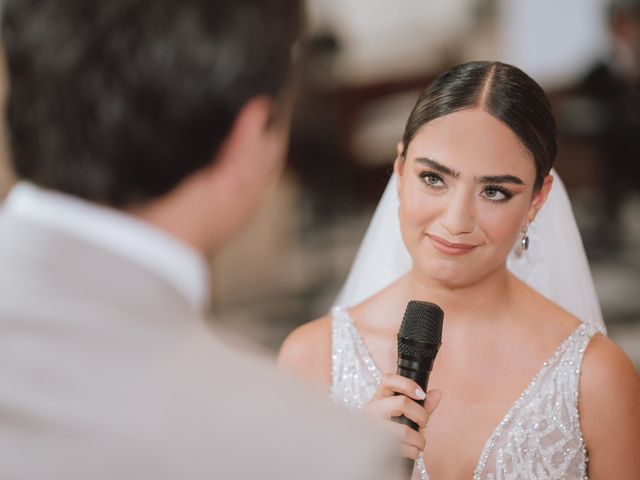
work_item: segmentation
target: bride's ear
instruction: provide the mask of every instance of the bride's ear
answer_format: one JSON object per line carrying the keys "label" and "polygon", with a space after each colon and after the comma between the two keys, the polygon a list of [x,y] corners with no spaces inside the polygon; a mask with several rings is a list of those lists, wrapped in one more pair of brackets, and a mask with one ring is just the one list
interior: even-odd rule
{"label": "bride's ear", "polygon": [[543,205],[547,199],[553,183],[553,176],[550,174],[545,177],[545,178],[541,187],[538,192],[534,195],[528,214],[528,221],[531,222],[536,216],[538,212]]}
{"label": "bride's ear", "polygon": [[403,155],[404,147],[402,142],[398,142],[396,149],[396,157],[394,163],[394,173],[396,177],[396,181],[397,183],[396,188],[399,197],[402,186],[403,176],[405,164],[405,159]]}
{"label": "bride's ear", "polygon": [[403,156],[404,146],[401,140],[396,146],[396,155],[394,163],[394,172],[396,176],[401,177],[403,173],[405,160]]}

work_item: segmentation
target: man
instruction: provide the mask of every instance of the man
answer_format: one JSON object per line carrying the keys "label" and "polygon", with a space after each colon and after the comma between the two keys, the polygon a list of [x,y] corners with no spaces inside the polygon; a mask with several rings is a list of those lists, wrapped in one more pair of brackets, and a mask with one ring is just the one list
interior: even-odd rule
{"label": "man", "polygon": [[388,451],[375,428],[278,377],[258,360],[229,350],[209,332],[202,320],[207,294],[205,258],[226,243],[249,219],[277,177],[283,163],[292,100],[287,92],[301,12],[295,0],[113,0],[92,3],[85,0],[13,0],[4,2],[3,35],[7,53],[10,86],[8,118],[14,168],[20,181],[9,195],[0,216],[0,479],[43,479],[358,479],[385,478],[382,458]]}

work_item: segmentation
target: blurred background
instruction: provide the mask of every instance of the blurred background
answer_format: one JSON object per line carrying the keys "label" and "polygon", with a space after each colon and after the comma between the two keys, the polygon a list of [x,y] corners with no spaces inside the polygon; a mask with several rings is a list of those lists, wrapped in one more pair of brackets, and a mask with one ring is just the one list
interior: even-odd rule
{"label": "blurred background", "polygon": [[[359,243],[390,174],[397,143],[418,93],[439,73],[460,62],[483,59],[506,61],[522,68],[546,89],[558,121],[559,151],[556,167],[567,188],[584,240],[610,336],[640,365],[640,0],[498,0],[307,0],[311,38],[304,85],[294,123],[287,172],[256,220],[212,265],[212,316],[215,328],[231,339],[247,338],[275,354],[284,337],[297,325],[326,314],[345,279]],[[4,194],[12,183],[4,137],[0,146],[0,194]]]}

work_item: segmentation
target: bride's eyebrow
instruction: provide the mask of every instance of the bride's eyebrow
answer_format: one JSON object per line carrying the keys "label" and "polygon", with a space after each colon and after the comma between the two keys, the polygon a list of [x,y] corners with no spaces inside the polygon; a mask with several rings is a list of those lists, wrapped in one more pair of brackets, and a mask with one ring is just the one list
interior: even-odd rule
{"label": "bride's eyebrow", "polygon": [[418,163],[424,166],[431,168],[437,172],[457,179],[460,175],[460,173],[430,158],[426,157],[416,157],[415,159],[416,163]]}
{"label": "bride's eyebrow", "polygon": [[[519,177],[508,174],[504,174],[502,175],[487,175],[479,177],[475,180],[479,183],[486,184],[501,184],[510,183],[520,185],[526,185]],[[425,166],[431,168],[437,172],[457,179],[460,175],[460,173],[428,157],[416,157],[415,162]]]}
{"label": "bride's eyebrow", "polygon": [[480,183],[487,184],[498,184],[511,183],[521,185],[526,185],[519,177],[512,175],[507,174],[505,175],[489,175],[480,177],[476,180]]}

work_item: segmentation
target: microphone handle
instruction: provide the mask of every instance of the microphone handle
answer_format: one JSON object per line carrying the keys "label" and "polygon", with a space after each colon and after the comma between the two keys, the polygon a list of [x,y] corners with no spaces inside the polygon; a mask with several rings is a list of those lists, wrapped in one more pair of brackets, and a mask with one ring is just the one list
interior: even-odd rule
{"label": "microphone handle", "polygon": [[[434,358],[423,358],[417,361],[415,358],[401,355],[398,358],[397,374],[415,381],[426,393],[429,377],[432,369]],[[395,422],[406,425],[416,431],[420,430],[416,423],[402,415],[397,417],[392,417]],[[403,471],[407,471],[407,478],[411,478],[412,473],[414,469],[415,463],[413,459],[406,457],[403,460]],[[423,407],[425,400],[419,400],[411,399]],[[395,395],[401,395],[396,392]]]}
{"label": "microphone handle", "polygon": [[[425,358],[418,360],[399,355],[398,360],[397,374],[414,381],[426,392],[429,378],[432,368],[434,359],[430,358]],[[394,421],[407,425],[417,432],[419,429],[418,425],[409,419],[403,416],[394,417]],[[413,400],[422,406],[424,405],[424,400]],[[400,395],[397,391],[394,395]]]}

